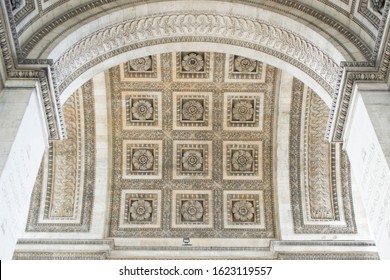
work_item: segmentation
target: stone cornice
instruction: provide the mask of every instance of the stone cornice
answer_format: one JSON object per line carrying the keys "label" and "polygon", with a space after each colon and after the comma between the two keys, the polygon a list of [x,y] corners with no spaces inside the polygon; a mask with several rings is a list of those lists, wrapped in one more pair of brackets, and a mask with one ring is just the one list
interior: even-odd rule
{"label": "stone cornice", "polygon": [[[53,70],[47,61],[28,61],[22,66],[17,59],[20,53],[20,49],[16,39],[15,23],[12,14],[12,8],[10,2],[6,1],[2,7],[2,12],[0,15],[0,43],[1,55],[3,56],[6,73],[6,80],[13,80],[17,79],[21,80],[30,79],[36,80],[39,84],[42,101],[44,108],[44,113],[46,117],[49,139],[54,140],[66,137],[65,129],[58,92],[55,86],[55,78],[53,74]],[[6,12],[8,16],[4,16],[4,12]]]}
{"label": "stone cornice", "polygon": [[337,83],[335,95],[334,95],[326,133],[326,138],[333,142],[342,142],[344,137],[345,127],[349,112],[353,91],[354,85],[359,82],[378,83],[386,83],[389,75],[390,57],[390,29],[389,25],[390,19],[390,1],[387,1],[383,10],[383,17],[379,28],[379,32],[377,40],[371,60],[368,62],[348,62],[341,65],[342,67]]}

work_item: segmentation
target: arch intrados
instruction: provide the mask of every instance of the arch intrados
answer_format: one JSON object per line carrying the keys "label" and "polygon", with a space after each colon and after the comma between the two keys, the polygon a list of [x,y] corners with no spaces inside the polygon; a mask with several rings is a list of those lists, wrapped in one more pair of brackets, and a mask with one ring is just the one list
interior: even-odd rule
{"label": "arch intrados", "polygon": [[65,88],[61,94],[61,104],[63,105],[73,92],[83,85],[86,82],[91,79],[96,75],[129,60],[148,55],[152,55],[170,52],[187,51],[197,51],[216,52],[240,55],[245,56],[249,58],[258,60],[287,72],[293,76],[299,79],[315,91],[328,106],[330,107],[332,99],[328,92],[316,81],[310,76],[297,67],[282,60],[274,56],[252,49],[239,46],[218,43],[200,42],[202,43],[186,42],[177,43],[159,44],[140,48],[122,53],[97,64],[85,71],[74,80]]}
{"label": "arch intrados", "polygon": [[[83,24],[78,26],[71,32],[66,32],[55,41],[48,41],[46,46],[47,50],[39,57],[43,59],[51,59],[54,61],[58,60],[65,51],[64,46],[72,46],[84,38],[100,30],[106,29],[111,26],[125,22],[133,19],[168,13],[182,14],[188,12],[198,12],[242,17],[260,21],[282,28],[300,36],[311,42],[315,42],[316,46],[333,59],[338,64],[342,61],[346,60],[339,50],[326,38],[308,26],[296,20],[285,15],[281,11],[280,13],[266,9],[260,6],[258,7],[237,3],[222,1],[208,1],[204,0],[194,1],[186,1],[161,1],[134,6],[124,7],[118,10],[114,9],[108,10],[106,14]],[[42,46],[37,46],[38,49],[42,49]]]}

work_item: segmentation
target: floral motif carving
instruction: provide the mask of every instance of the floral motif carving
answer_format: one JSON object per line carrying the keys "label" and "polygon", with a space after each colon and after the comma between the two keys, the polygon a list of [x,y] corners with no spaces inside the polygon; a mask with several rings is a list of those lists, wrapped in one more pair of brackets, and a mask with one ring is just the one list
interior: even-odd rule
{"label": "floral motif carving", "polygon": [[232,212],[235,220],[241,221],[244,222],[250,222],[254,220],[254,217],[255,209],[253,205],[253,202],[244,200],[236,202],[233,203],[233,205]]}
{"label": "floral motif carving", "polygon": [[173,178],[188,179],[211,179],[211,170],[210,170],[212,161],[211,160],[211,141],[199,141],[191,143],[190,141],[174,141],[174,153],[176,153],[176,156],[174,160],[176,167],[173,171]]}
{"label": "floral motif carving", "polygon": [[194,200],[186,200],[188,201],[184,201],[181,207],[181,214],[185,221],[197,221],[202,219],[204,210],[203,206],[201,202],[202,201]]}
{"label": "floral motif carving", "polygon": [[130,211],[130,215],[129,219],[130,221],[134,220],[139,221],[150,220],[152,216],[151,214],[152,212],[152,201],[142,200],[134,200],[136,201],[131,201],[131,206],[129,210]]}
{"label": "floral motif carving", "polygon": [[246,171],[252,171],[253,163],[253,157],[251,153],[251,151],[245,150],[239,150],[234,152],[232,158],[231,163],[233,167],[233,170]]}
{"label": "floral motif carving", "polygon": [[240,56],[235,56],[234,61],[234,72],[249,73],[257,72],[257,61],[255,60]]}
{"label": "floral motif carving", "polygon": [[174,96],[173,105],[173,116],[174,120],[173,127],[174,130],[211,130],[212,126],[212,114],[210,106],[210,101],[212,97],[212,92],[208,93],[204,92],[200,93],[189,93],[175,92]]}
{"label": "floral motif carving", "polygon": [[233,102],[233,111],[232,109],[233,116],[233,120],[235,120],[244,121],[244,122],[249,120],[252,121],[254,120],[254,110],[253,105],[251,102],[243,100],[240,100],[236,102]]}
{"label": "floral motif carving", "polygon": [[146,120],[151,119],[154,111],[152,104],[149,101],[142,99],[134,102],[132,107],[131,110],[133,117],[138,120]]}
{"label": "floral motif carving", "polygon": [[240,180],[247,179],[261,179],[263,170],[260,163],[262,158],[261,145],[261,141],[257,142],[252,142],[246,141],[242,143],[230,141],[226,141],[224,144],[224,166],[225,170],[224,177],[226,179]]}
{"label": "floral motif carving", "polygon": [[130,71],[143,72],[152,71],[152,61],[151,56],[147,56],[145,57],[137,58],[129,61],[129,64],[131,67]]}
{"label": "floral motif carving", "polygon": [[194,150],[187,150],[189,151],[185,151],[182,158],[183,169],[187,171],[195,171],[201,169],[203,165],[203,157],[200,151]]}
{"label": "floral motif carving", "polygon": [[121,211],[119,225],[122,228],[127,229],[136,228],[141,226],[145,228],[155,229],[161,226],[160,222],[161,216],[161,191],[155,190],[122,190],[121,194],[121,198],[120,207]]}
{"label": "floral motif carving", "polygon": [[[112,166],[113,174],[111,178],[113,189],[110,222],[112,226],[109,233],[109,237],[156,238],[173,238],[186,236],[197,238],[271,238],[275,237],[273,220],[272,153],[272,135],[275,80],[276,69],[270,66],[264,66],[264,80],[245,82],[238,81],[226,83],[223,78],[228,70],[225,66],[227,55],[218,53],[208,53],[214,59],[210,80],[192,79],[175,79],[174,73],[178,73],[176,61],[177,53],[160,54],[162,72],[161,81],[121,80],[119,66],[109,71],[110,85],[108,94],[113,101],[111,115],[113,139],[118,140],[112,142],[113,159]],[[162,101],[158,103],[164,117],[160,130],[124,130],[120,121],[125,113],[123,99],[127,95],[132,99],[149,99],[150,90],[159,94]],[[234,102],[248,101],[252,106],[257,126],[260,120],[259,111],[264,111],[262,131],[251,128],[246,131],[225,131],[222,127],[223,118],[228,107],[232,113]],[[151,200],[150,198],[138,196],[146,191],[161,191],[161,202],[156,209],[162,213],[158,224],[145,221],[128,221],[130,206],[126,192],[133,192],[132,200]],[[132,163],[130,155],[138,149],[154,151],[153,156],[158,155],[159,159],[153,166],[158,166],[159,177],[148,175],[148,170],[131,171],[129,167]],[[235,219],[232,210],[234,202],[245,201],[251,202],[255,210],[251,219],[246,221]],[[235,170],[231,162],[234,153],[242,150],[248,152],[252,158],[251,170]],[[203,116],[196,120],[187,119],[182,115],[183,105],[190,101],[199,102],[203,108]],[[226,201],[226,207],[223,194],[225,190],[241,190]],[[228,93],[232,101],[228,106],[224,99]],[[230,215],[229,222],[225,226],[225,216]],[[209,121],[211,128],[200,126]],[[161,141],[158,147],[150,146],[157,141]],[[230,113],[229,122],[234,118]],[[123,205],[119,210],[117,204]],[[155,211],[154,202],[152,216]],[[203,209],[201,213],[199,202]],[[260,189],[264,196],[260,196]]]}
{"label": "floral motif carving", "polygon": [[203,57],[203,55],[198,53],[192,52],[187,54],[185,54],[182,58],[182,62],[181,60],[182,66],[182,71],[195,72],[203,72],[205,63]]}
{"label": "floral motif carving", "polygon": [[161,103],[161,93],[157,92],[150,92],[146,93],[136,92],[130,92],[124,91],[122,94],[122,109],[123,113],[122,120],[123,128],[128,130],[133,129],[139,130],[146,129],[152,129],[156,130],[161,129],[162,120]]}
{"label": "floral motif carving", "polygon": [[202,105],[199,101],[193,100],[189,100],[191,101],[187,101],[183,104],[182,111],[182,116],[183,114],[182,120],[185,120],[196,121],[202,118],[203,118],[204,109]]}
{"label": "floral motif carving", "polygon": [[150,179],[156,179],[161,178],[162,166],[162,145],[161,141],[154,141],[132,140],[124,140],[122,150],[123,148],[123,163],[122,174],[123,178],[128,179],[135,179],[139,178]]}
{"label": "floral motif carving", "polygon": [[226,220],[224,226],[226,228],[238,228],[253,229],[255,228],[260,229],[264,229],[264,197],[262,191],[248,191],[242,190],[240,191],[224,191],[224,208],[226,212]]}
{"label": "floral motif carving", "polygon": [[153,166],[154,162],[154,158],[152,153],[150,150],[146,150],[142,149],[140,150],[136,150],[133,155],[132,159],[133,167],[134,165],[134,170],[150,170]]}

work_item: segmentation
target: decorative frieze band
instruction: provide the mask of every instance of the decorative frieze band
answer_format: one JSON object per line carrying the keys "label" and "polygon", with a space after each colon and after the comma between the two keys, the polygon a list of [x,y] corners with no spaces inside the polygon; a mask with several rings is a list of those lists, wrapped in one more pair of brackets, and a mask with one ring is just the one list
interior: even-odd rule
{"label": "decorative frieze band", "polygon": [[321,84],[326,83],[330,88],[334,88],[339,71],[339,67],[330,56],[317,47],[314,43],[308,41],[300,36],[280,27],[256,20],[245,18],[239,16],[189,13],[175,14],[156,15],[124,22],[120,24],[108,27],[85,38],[74,45],[57,60],[54,64],[61,91],[75,79],[74,74],[80,70],[84,71],[100,62],[102,58],[113,52],[117,54],[124,52],[129,45],[161,39],[169,38],[174,41],[184,36],[193,36],[193,40],[202,40],[202,37],[214,38],[217,43],[221,38],[245,41],[247,45],[253,43],[272,51],[274,55],[278,55],[282,59],[287,61],[292,60],[299,64],[303,65],[319,75],[314,78]]}

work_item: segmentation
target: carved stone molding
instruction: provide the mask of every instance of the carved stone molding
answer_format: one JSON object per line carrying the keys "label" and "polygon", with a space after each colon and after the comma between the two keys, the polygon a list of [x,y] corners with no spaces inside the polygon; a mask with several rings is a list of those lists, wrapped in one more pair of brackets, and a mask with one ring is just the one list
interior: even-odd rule
{"label": "carved stone molding", "polygon": [[174,14],[156,15],[129,21],[101,30],[81,40],[62,55],[54,64],[60,90],[64,90],[78,75],[105,59],[127,51],[132,48],[150,45],[188,40],[196,42],[207,41],[236,44],[230,40],[235,40],[250,48],[250,43],[261,47],[264,51],[301,68],[309,68],[309,74],[329,91],[336,83],[340,67],[325,53],[314,44],[288,30],[259,21],[232,15],[220,15],[196,13],[184,13],[182,14]]}
{"label": "carved stone molding", "polygon": [[298,80],[294,78],[290,123],[290,146],[289,157],[291,204],[293,215],[295,233],[310,234],[329,234],[356,233],[356,228],[352,200],[349,164],[347,157],[340,149],[340,144],[330,144],[323,139],[323,132],[326,127],[326,106],[319,97],[310,90],[304,88],[304,84]]}
{"label": "carved stone molding", "polygon": [[48,151],[47,160],[43,160],[33,191],[26,231],[35,232],[85,232],[89,231],[94,196],[95,176],[95,115],[92,82],[88,81],[82,88],[82,93],[77,92],[64,104],[64,110],[70,137],[63,141],[51,142]]}
{"label": "carved stone molding", "polygon": [[[48,65],[47,61],[42,62],[36,61],[25,61],[28,66],[22,65],[17,61],[18,51],[19,49],[18,42],[9,36],[5,27],[5,20],[2,14],[0,14],[0,47],[6,69],[7,79],[14,80],[36,80],[39,85],[41,97],[44,108],[44,112],[48,129],[49,139],[54,140],[62,139],[66,137],[66,132],[64,122],[58,91],[56,90],[55,75],[52,68]],[[12,36],[15,37],[15,30],[12,16],[8,23],[10,24]],[[11,9],[11,5],[7,2],[5,7],[9,10]],[[35,66],[32,64],[47,65],[45,66]],[[16,53],[13,53],[13,49],[16,49]]]}
{"label": "carved stone molding", "polygon": [[38,251],[34,252],[32,251],[28,252],[16,251],[13,256],[13,260],[106,260],[108,257],[108,252],[58,252],[60,251],[52,252]]}
{"label": "carved stone molding", "polygon": [[316,253],[312,253],[306,252],[308,253],[279,253],[278,255],[278,259],[283,260],[379,260],[379,257],[377,253],[369,253],[371,252],[363,253],[358,252],[354,253],[326,253],[320,252]]}
{"label": "carved stone molding", "polygon": [[390,31],[389,27],[390,17],[390,1],[387,1],[384,6],[382,20],[379,27],[377,41],[373,52],[372,59],[368,62],[349,62],[343,64],[336,84],[336,88],[330,113],[325,137],[334,142],[342,142],[344,137],[344,131],[352,97],[354,85],[358,82],[376,83],[380,82],[385,84],[389,76],[390,56]]}

